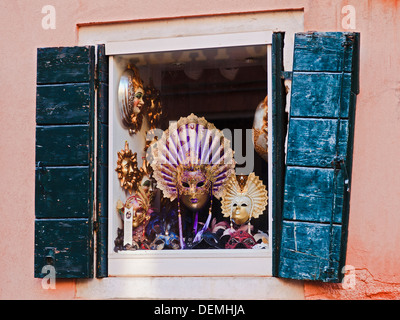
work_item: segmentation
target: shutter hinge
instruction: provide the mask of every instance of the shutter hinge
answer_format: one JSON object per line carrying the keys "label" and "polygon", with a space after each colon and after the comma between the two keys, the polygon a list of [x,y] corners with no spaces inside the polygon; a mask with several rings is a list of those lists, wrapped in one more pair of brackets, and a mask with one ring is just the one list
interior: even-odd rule
{"label": "shutter hinge", "polygon": [[353,45],[355,40],[355,36],[351,34],[347,34],[349,35],[345,35],[345,40],[342,44],[343,47],[348,47]]}
{"label": "shutter hinge", "polygon": [[291,71],[282,71],[281,74],[281,79],[290,80],[292,80],[293,72]]}
{"label": "shutter hinge", "polygon": [[344,159],[339,157],[335,157],[331,163],[333,168],[336,170],[343,170],[344,172],[344,185],[346,186],[346,190],[348,193],[350,189],[349,182],[349,178],[345,161]]}

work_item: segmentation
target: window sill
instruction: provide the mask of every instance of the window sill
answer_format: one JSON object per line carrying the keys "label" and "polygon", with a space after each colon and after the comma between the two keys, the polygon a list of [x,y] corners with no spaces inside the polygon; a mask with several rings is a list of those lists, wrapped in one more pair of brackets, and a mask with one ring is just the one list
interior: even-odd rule
{"label": "window sill", "polygon": [[108,266],[109,276],[155,276],[178,276],[182,277],[199,276],[272,276],[272,254],[270,250],[266,249],[255,250],[247,249],[223,250],[200,250],[164,250],[156,251],[150,250],[128,251],[123,251],[109,254],[109,264]]}

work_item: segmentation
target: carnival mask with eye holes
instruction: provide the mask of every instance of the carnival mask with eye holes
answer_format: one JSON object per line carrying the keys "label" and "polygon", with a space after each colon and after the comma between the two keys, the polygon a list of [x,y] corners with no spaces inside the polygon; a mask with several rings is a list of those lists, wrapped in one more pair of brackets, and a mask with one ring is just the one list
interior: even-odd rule
{"label": "carnival mask with eye holes", "polygon": [[162,191],[164,196],[172,201],[178,198],[178,210],[179,234],[182,250],[185,246],[183,239],[183,227],[180,208],[180,201],[192,211],[200,210],[210,198],[209,214],[202,229],[195,235],[194,242],[201,238],[201,234],[208,228],[212,214],[212,202],[213,196],[220,199],[226,182],[235,171],[235,162],[233,158],[233,151],[230,146],[230,141],[224,137],[223,132],[204,119],[191,114],[187,117],[182,117],[176,122],[172,122],[168,128],[157,142],[153,151],[153,160],[151,164],[154,171],[154,177],[157,182],[157,187]]}
{"label": "carnival mask with eye holes", "polygon": [[182,171],[182,167],[178,172],[178,187],[182,203],[190,210],[194,211],[202,209],[208,201],[210,196],[210,188],[211,184],[204,171],[200,169],[196,169],[190,170],[191,169],[183,170]]}
{"label": "carnival mask with eye holes", "polygon": [[149,206],[149,200],[147,196],[142,187],[139,187],[135,195],[131,196],[126,200],[125,204],[122,203],[122,201],[118,200],[117,205],[117,210],[121,216],[123,221],[125,216],[132,218],[132,227],[136,229],[139,225],[144,224],[150,219],[150,215],[152,211]]}
{"label": "carnival mask with eye holes", "polygon": [[253,236],[249,233],[241,229],[239,229],[231,234],[231,235],[225,246],[226,249],[238,249],[240,248],[245,249],[249,249],[253,247],[256,243],[256,242]]}
{"label": "carnival mask with eye holes", "polygon": [[238,225],[242,225],[250,219],[252,211],[252,202],[250,198],[246,196],[238,196],[238,197],[234,199],[232,206],[232,212],[231,217],[234,222]]}
{"label": "carnival mask with eye holes", "polygon": [[248,176],[233,176],[228,183],[224,191],[221,202],[222,206],[222,212],[224,217],[228,217],[237,224],[241,225],[248,222],[250,227],[250,220],[253,218],[257,218],[262,214],[266,207],[268,202],[267,190],[259,178],[252,173]]}
{"label": "carnival mask with eye holes", "polygon": [[179,239],[178,235],[172,232],[164,234],[158,234],[154,240],[150,245],[150,249],[154,250],[173,249],[175,250],[180,248]]}

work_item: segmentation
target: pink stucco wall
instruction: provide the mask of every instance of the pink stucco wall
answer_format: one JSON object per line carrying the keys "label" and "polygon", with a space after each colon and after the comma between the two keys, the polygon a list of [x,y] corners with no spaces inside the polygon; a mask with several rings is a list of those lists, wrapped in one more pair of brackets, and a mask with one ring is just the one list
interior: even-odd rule
{"label": "pink stucco wall", "polygon": [[[216,1],[174,0],[151,0],[147,1],[127,0],[112,1],[108,0],[0,0],[0,179],[0,299],[71,299],[75,297],[75,281],[57,281],[57,290],[42,290],[40,279],[33,279],[34,227],[34,197],[36,48],[46,46],[63,46],[76,45],[78,38],[77,24],[129,20],[221,14],[225,13],[304,8],[305,30],[328,31],[343,31],[341,24],[342,15],[341,8],[348,3],[356,8],[356,31],[361,32],[361,92],[358,98],[356,116],[354,162],[347,263],[356,268],[356,287],[345,291],[340,285],[305,283],[305,297],[311,299],[331,299],[354,298],[361,299],[400,298],[400,185],[398,160],[400,156],[400,37],[400,13],[397,0],[354,0],[350,1],[328,0],[324,1],[298,0],[220,0]],[[43,6],[49,4],[56,8],[56,30],[43,30],[41,23]]]}

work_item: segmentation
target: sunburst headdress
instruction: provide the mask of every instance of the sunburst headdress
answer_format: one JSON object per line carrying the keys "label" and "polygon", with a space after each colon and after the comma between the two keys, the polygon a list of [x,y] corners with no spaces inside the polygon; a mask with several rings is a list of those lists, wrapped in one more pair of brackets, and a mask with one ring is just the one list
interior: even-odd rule
{"label": "sunburst headdress", "polygon": [[246,198],[250,200],[251,205],[248,209],[249,217],[248,223],[250,229],[250,220],[253,218],[257,218],[262,215],[268,203],[268,193],[263,183],[254,173],[250,173],[246,179],[242,176],[232,176],[224,190],[221,203],[221,207],[224,217],[230,217],[232,222],[232,213],[234,208],[233,206],[237,203],[239,198]]}
{"label": "sunburst headdress", "polygon": [[118,174],[118,178],[120,181],[120,186],[126,190],[128,190],[131,195],[133,191],[136,191],[138,187],[143,176],[143,172],[138,168],[137,163],[137,152],[134,153],[129,149],[129,145],[127,141],[125,141],[125,148],[118,152],[117,167],[115,170]]}
{"label": "sunburst headdress", "polygon": [[[153,157],[152,166],[154,173],[154,177],[157,182],[157,187],[163,192],[164,196],[172,200],[178,198],[178,204],[179,206],[179,179],[181,171],[190,170],[201,170],[207,178],[211,197],[221,198],[225,184],[228,180],[235,172],[235,162],[233,158],[233,151],[230,146],[230,141],[224,137],[222,131],[218,130],[213,124],[206,121],[204,117],[199,118],[192,113],[187,117],[182,117],[176,122],[170,124],[169,128],[165,131],[153,150]],[[203,230],[207,229],[211,216],[211,209]],[[180,207],[178,207],[178,218],[181,226]],[[181,238],[182,240],[182,233],[180,229]]]}

